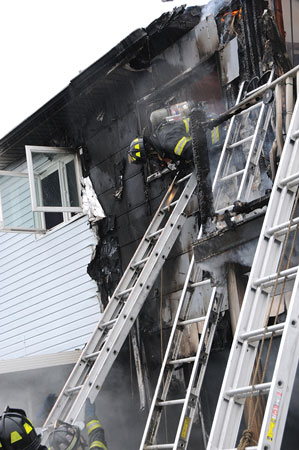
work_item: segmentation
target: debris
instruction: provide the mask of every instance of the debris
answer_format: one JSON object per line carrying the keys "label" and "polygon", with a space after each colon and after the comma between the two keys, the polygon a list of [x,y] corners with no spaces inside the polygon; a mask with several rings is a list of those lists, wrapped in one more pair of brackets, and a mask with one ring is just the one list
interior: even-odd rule
{"label": "debris", "polygon": [[82,193],[82,205],[83,213],[87,215],[90,223],[93,224],[102,219],[106,217],[103,209],[99,202],[96,194],[93,188],[92,183],[89,177],[81,179]]}

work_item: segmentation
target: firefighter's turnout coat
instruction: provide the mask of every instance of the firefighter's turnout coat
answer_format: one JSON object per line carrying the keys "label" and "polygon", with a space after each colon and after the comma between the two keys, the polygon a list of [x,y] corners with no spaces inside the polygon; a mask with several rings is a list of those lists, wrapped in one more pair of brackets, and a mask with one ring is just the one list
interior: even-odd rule
{"label": "firefighter's turnout coat", "polygon": [[144,139],[163,157],[169,158],[173,160],[180,159],[187,161],[193,160],[191,135],[190,134],[190,123],[189,119],[180,119],[167,122],[169,121],[164,121],[157,126],[152,136],[144,136]]}
{"label": "firefighter's turnout coat", "polygon": [[104,433],[104,430],[99,421],[96,417],[92,417],[94,418],[88,418],[86,424],[86,428],[89,439],[89,450],[94,449],[94,450],[101,449],[107,450],[107,446]]}

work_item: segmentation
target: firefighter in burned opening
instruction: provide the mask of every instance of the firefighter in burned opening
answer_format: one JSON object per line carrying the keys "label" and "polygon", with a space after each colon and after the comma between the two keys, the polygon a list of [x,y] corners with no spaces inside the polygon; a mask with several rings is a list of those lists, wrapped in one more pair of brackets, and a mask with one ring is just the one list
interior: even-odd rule
{"label": "firefighter in burned opening", "polygon": [[103,428],[96,416],[95,409],[95,405],[91,403],[87,398],[85,406],[85,427],[87,432],[89,443],[87,444],[80,431],[79,427],[61,421],[57,421],[56,427],[49,437],[49,450],[83,450],[87,448],[90,450],[95,449],[93,450],[102,449],[107,450],[107,445]]}
{"label": "firefighter in burned opening", "polygon": [[37,433],[31,421],[27,418],[24,410],[11,408],[8,406],[0,417],[0,446],[1,450],[47,450],[47,446],[41,445],[41,435]]}
{"label": "firefighter in burned opening", "polygon": [[135,138],[131,143],[128,153],[128,159],[130,164],[142,164],[151,159],[158,159],[161,167],[165,167],[170,163],[177,162],[181,160],[188,162],[193,161],[193,155],[189,115],[191,110],[192,102],[183,102],[172,107],[160,109],[152,113],[150,118],[152,133],[147,129],[143,132],[143,136]]}

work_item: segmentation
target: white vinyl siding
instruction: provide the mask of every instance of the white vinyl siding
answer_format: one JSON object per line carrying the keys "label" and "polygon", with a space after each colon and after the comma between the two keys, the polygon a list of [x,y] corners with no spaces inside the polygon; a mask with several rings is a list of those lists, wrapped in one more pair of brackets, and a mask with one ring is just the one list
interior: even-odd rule
{"label": "white vinyl siding", "polygon": [[15,358],[26,356],[59,352],[81,348],[86,343],[98,320],[100,311],[96,284],[87,273],[87,266],[91,259],[92,247],[96,245],[96,240],[88,224],[86,217],[82,217],[57,229],[38,239],[32,235],[0,233],[0,250],[1,254],[0,267],[0,358]]}

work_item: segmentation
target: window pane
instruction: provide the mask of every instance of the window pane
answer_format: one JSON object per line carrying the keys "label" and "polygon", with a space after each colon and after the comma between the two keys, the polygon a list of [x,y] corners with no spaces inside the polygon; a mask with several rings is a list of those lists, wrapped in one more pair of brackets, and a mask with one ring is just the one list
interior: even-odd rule
{"label": "window pane", "polygon": [[48,212],[45,213],[45,217],[46,229],[48,230],[59,224],[63,222],[63,213],[58,213],[52,212],[54,213]]}
{"label": "window pane", "polygon": [[68,185],[69,194],[70,206],[79,206],[78,189],[77,191],[76,175],[75,170],[74,159],[66,164],[67,181]]}
{"label": "window pane", "polygon": [[23,177],[4,175],[0,175],[0,190],[3,219],[3,226],[7,228],[40,228],[41,226],[40,213],[35,212],[33,213],[31,209],[31,203],[28,177]]}
{"label": "window pane", "polygon": [[43,205],[41,206],[62,206],[61,196],[58,171],[55,171],[41,180],[42,194],[42,201]]}

